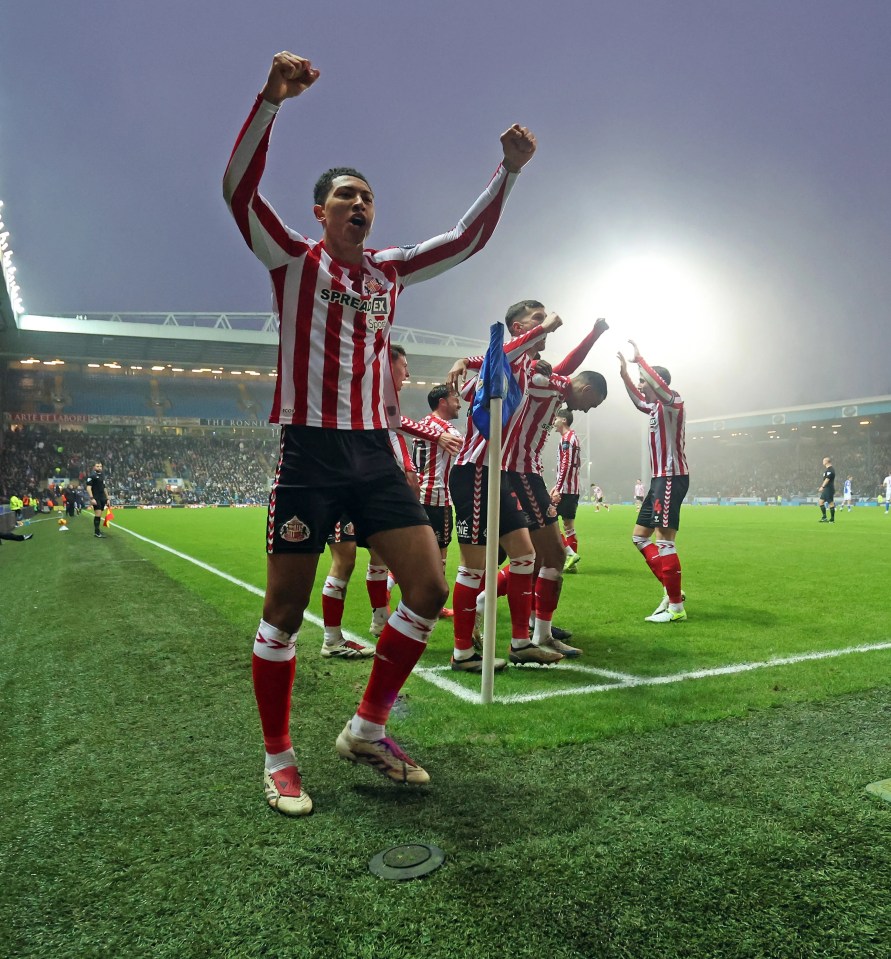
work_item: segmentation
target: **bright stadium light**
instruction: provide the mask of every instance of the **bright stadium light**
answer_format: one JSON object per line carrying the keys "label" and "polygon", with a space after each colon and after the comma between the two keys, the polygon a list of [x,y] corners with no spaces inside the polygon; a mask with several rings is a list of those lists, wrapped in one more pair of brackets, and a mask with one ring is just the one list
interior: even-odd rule
{"label": "bright stadium light", "polygon": [[2,215],[3,200],[0,200],[0,261],[2,268],[4,280],[14,314],[18,317],[25,312],[21,296],[20,288],[15,278],[16,269],[13,263],[13,251],[9,242],[10,233],[5,227]]}
{"label": "bright stadium light", "polygon": [[165,370],[165,366],[161,365],[156,365],[151,367],[151,370],[156,372]]}
{"label": "bright stadium light", "polygon": [[[667,343],[675,343],[686,358],[698,359],[713,354],[719,347],[718,331],[723,327],[726,311],[718,294],[718,286],[707,263],[694,253],[658,246],[649,246],[638,250],[619,253],[612,259],[593,264],[585,271],[581,286],[570,285],[568,300],[555,306],[566,320],[577,317],[605,317],[609,324],[611,341],[629,358],[628,338],[637,342],[643,354],[652,362],[658,362],[659,350]],[[561,331],[560,342],[574,337],[578,326],[572,319],[571,331]],[[660,361],[671,364],[674,358],[666,357]]]}

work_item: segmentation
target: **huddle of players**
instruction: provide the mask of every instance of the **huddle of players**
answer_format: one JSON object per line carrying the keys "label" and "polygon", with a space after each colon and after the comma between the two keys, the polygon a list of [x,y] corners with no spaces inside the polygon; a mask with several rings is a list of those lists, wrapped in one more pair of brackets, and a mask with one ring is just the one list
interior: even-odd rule
{"label": "huddle of players", "polygon": [[[335,741],[336,754],[401,783],[426,784],[431,776],[386,733],[386,722],[402,686],[422,654],[448,596],[439,542],[417,492],[410,486],[398,399],[399,364],[388,343],[398,295],[409,285],[439,275],[481,250],[492,234],[517,176],[536,150],[535,136],[516,123],[501,135],[503,158],[484,190],[454,228],[423,243],[375,250],[364,246],[374,220],[375,197],[366,177],[354,168],[332,168],[315,184],[313,214],[322,229],[321,242],[285,226],[259,189],[273,124],[283,101],[304,94],[321,76],[308,59],[284,51],[275,56],[267,79],[237,139],[223,181],[223,194],[245,243],[269,271],[279,322],[279,366],[270,421],[281,424],[281,453],[270,497],[267,525],[267,579],[262,616],[253,644],[252,673],[265,749],[263,788],[269,806],[290,816],[311,813],[313,803],[303,786],[290,733],[291,704],[297,638],[328,536],[346,515],[352,523],[357,544],[371,549],[379,570],[390,570],[400,585],[401,602],[381,625],[369,679],[355,713]],[[540,451],[558,406],[587,411],[600,404],[607,390],[600,374],[574,372],[602,329],[596,328],[554,369],[536,358],[548,333],[562,322],[535,301],[523,301],[506,323],[513,336],[505,350],[524,399],[506,427],[500,474],[502,497],[499,540],[511,562],[494,588],[505,589],[511,610],[511,659],[516,662],[554,662],[563,656],[551,629],[565,553],[556,528],[556,507],[541,478]],[[483,573],[486,534],[487,442],[470,421],[446,486],[455,505],[461,560],[454,596],[455,648],[452,663],[458,668],[477,669],[473,632]],[[626,386],[640,409],[651,409],[651,432],[664,426],[655,407],[683,408],[662,378],[634,350],[645,383],[631,385],[621,359]],[[676,517],[683,484],[669,485],[659,503],[653,503],[649,534]],[[668,587],[673,617],[683,609],[678,574]],[[428,423],[417,438],[440,443],[448,428]],[[537,617],[530,637],[533,585]],[[475,385],[471,378],[462,395],[470,401]],[[465,369],[477,369],[482,358],[468,358]],[[659,564],[665,559],[658,529]]]}

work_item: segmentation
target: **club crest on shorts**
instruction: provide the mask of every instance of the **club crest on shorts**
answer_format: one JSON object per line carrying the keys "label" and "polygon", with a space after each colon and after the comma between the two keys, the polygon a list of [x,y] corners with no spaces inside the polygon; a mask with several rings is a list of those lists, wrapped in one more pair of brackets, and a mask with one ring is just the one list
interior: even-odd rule
{"label": "club crest on shorts", "polygon": [[282,539],[288,542],[296,543],[304,541],[309,538],[310,532],[309,527],[296,516],[294,516],[279,527],[279,534]]}
{"label": "club crest on shorts", "polygon": [[557,516],[557,509],[552,503],[547,510],[547,515],[550,519]]}
{"label": "club crest on shorts", "polygon": [[348,522],[342,529],[342,535],[355,536],[355,528],[353,522]]}

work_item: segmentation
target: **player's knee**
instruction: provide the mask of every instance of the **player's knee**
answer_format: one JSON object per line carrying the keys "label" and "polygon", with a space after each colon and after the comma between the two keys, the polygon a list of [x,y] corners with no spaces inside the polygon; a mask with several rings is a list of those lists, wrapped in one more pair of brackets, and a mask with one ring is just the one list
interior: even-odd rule
{"label": "player's knee", "polygon": [[416,579],[411,585],[402,584],[403,602],[415,613],[426,618],[435,618],[448,600],[449,589],[440,570],[435,573]]}

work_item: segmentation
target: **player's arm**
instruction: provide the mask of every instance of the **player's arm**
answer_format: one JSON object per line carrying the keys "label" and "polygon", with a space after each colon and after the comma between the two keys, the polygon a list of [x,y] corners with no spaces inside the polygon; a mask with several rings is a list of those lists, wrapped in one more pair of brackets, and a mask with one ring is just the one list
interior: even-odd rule
{"label": "player's arm", "polygon": [[627,362],[620,350],[617,354],[620,364],[620,376],[624,384],[629,396],[636,407],[643,412],[649,412],[648,406],[645,398],[639,390],[629,374],[627,366]]}
{"label": "player's arm", "polygon": [[570,460],[570,445],[567,440],[561,439],[559,449],[558,470],[553,490],[558,493],[558,499],[554,500],[554,494],[552,491],[552,501],[556,504],[559,500],[568,471]]}
{"label": "player's arm", "polygon": [[403,285],[419,282],[438,275],[470,257],[485,246],[495,229],[507,198],[521,169],[531,158],[537,147],[535,136],[526,128],[514,123],[501,137],[503,158],[495,174],[481,195],[452,230],[414,246],[391,248],[374,253],[376,262],[393,261]]}
{"label": "player's arm", "polygon": [[650,386],[654,391],[659,401],[667,406],[681,407],[683,402],[677,392],[670,389],[668,385],[643,358],[635,341],[629,338],[629,342],[633,349],[632,361],[638,365],[641,376]]}
{"label": "player's arm", "polygon": [[554,366],[553,372],[563,375],[569,375],[577,371],[593,346],[602,334],[609,329],[607,321],[603,318],[598,318],[592,329],[582,341],[562,360]]}
{"label": "player's arm", "polygon": [[286,99],[298,96],[314,83],[320,74],[309,61],[290,53],[280,53],[275,56],[265,85],[257,99],[237,139],[223,178],[223,195],[245,241],[254,254],[270,269],[283,265],[289,258],[302,249],[304,238],[286,228],[271,206],[259,192],[259,185],[265,166],[271,130],[280,105]]}
{"label": "player's arm", "polygon": [[400,431],[415,438],[435,442],[444,450],[454,455],[460,451],[462,440],[441,427],[419,423],[403,415],[400,424]]}

